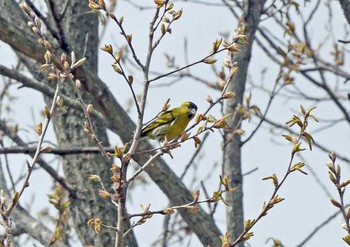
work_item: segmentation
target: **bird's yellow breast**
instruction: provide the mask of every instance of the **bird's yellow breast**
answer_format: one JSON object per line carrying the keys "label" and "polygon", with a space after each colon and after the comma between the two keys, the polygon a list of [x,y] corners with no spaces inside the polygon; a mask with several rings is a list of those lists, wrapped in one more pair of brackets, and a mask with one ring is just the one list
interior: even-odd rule
{"label": "bird's yellow breast", "polygon": [[163,139],[165,135],[169,141],[179,137],[181,134],[185,129],[191,119],[188,116],[188,110],[185,108],[176,108],[176,112],[174,112],[175,117],[174,121],[172,121],[171,125],[170,123],[166,125],[160,127],[154,130],[153,134],[153,138],[158,140]]}

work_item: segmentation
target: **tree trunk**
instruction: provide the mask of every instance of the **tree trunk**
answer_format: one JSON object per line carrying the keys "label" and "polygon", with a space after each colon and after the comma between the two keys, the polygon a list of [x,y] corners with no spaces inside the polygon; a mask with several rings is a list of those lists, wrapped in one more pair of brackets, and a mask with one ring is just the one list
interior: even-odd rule
{"label": "tree trunk", "polygon": [[[226,199],[231,206],[226,208],[227,226],[227,232],[229,233],[230,239],[235,240],[242,233],[244,228],[243,191],[242,163],[241,156],[241,139],[240,135],[236,135],[232,136],[232,133],[227,133],[224,140],[232,140],[225,145],[224,154],[224,175],[229,175],[231,184],[231,187],[237,187],[236,193],[228,193]],[[264,4],[267,1],[263,0],[256,1],[251,0],[245,1],[243,21],[246,26],[246,36],[247,34],[249,44],[241,47],[241,52],[234,57],[232,62],[237,62],[239,69],[229,86],[229,91],[235,92],[236,96],[227,102],[226,109],[226,114],[234,114],[237,106],[243,103],[248,68],[251,56],[252,47],[255,33],[258,27]],[[239,124],[241,115],[236,114],[236,117],[230,122],[230,126],[234,127],[241,124]],[[242,242],[240,246],[244,246]]]}
{"label": "tree trunk", "polygon": [[[89,181],[88,177],[93,174],[98,174],[106,185],[111,184],[111,175],[110,168],[111,162],[99,154],[91,154],[87,155],[72,155],[63,159],[63,167],[66,178],[68,182],[76,187],[77,191],[76,195],[71,195],[71,214],[79,237],[84,245],[90,244],[96,246],[113,246],[115,239],[115,231],[102,230],[102,233],[97,235],[92,228],[87,227],[87,222],[90,218],[95,217],[100,218],[103,223],[107,225],[116,226],[116,221],[117,209],[112,203],[101,198],[98,193],[100,188],[99,184]],[[70,56],[70,51],[74,51],[78,59],[84,56],[88,59],[91,71],[96,73],[98,67],[97,63],[98,47],[98,17],[96,13],[91,13],[86,1],[83,3],[79,0],[71,0],[66,7],[66,1],[52,1],[50,14],[52,26],[56,24],[58,32],[64,34],[60,36],[60,40],[61,48],[67,51],[67,55]],[[81,110],[73,109],[68,109],[67,113],[61,112],[57,113],[53,120],[56,135],[59,146],[67,148],[72,147],[82,147],[95,146],[88,135],[84,132],[84,115]],[[110,146],[106,132],[106,126],[97,123],[93,128],[100,141],[106,146]],[[82,97],[86,103],[93,103],[95,95],[81,89]],[[72,87],[67,81],[63,93],[72,98],[77,98]],[[137,246],[136,240],[132,234],[130,234],[125,244],[129,246]],[[64,16],[59,15],[64,11]],[[86,84],[83,80],[81,84]],[[47,98],[48,102],[52,98]],[[95,124],[99,121],[93,121]]]}

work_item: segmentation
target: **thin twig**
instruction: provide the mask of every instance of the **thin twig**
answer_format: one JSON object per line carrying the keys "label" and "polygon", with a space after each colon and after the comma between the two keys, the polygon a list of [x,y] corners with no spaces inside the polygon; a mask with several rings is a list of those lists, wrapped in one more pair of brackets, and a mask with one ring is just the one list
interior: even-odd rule
{"label": "thin twig", "polygon": [[28,5],[33,11],[38,18],[45,24],[45,26],[47,29],[58,42],[60,42],[60,37],[58,33],[54,30],[50,24],[47,19],[33,3],[33,2],[29,0],[25,0],[25,1]]}
{"label": "thin twig", "polygon": [[204,145],[203,145],[205,141],[209,135],[209,132],[206,132],[204,135],[203,140],[202,138],[201,144],[195,151],[195,152],[192,156],[190,160],[185,167],[185,168],[182,173],[180,177],[180,180],[184,180],[183,179],[191,165],[192,165],[195,159],[198,155],[202,149]]}
{"label": "thin twig", "polygon": [[[327,218],[323,221],[310,232],[304,239],[301,243],[296,246],[296,247],[300,247],[304,246],[307,242],[309,242],[316,233],[323,228],[340,214],[340,211],[336,211],[336,212],[332,214]],[[350,206],[349,204],[345,206],[347,207]]]}
{"label": "thin twig", "polygon": [[128,179],[127,184],[129,184],[142,172],[150,165],[151,165],[153,161],[161,155],[164,153],[161,151],[160,151],[158,152],[152,156],[150,158],[145,164],[141,167]]}
{"label": "thin twig", "polygon": [[[302,121],[300,119],[300,131],[297,137],[292,150],[288,166],[283,178],[279,181],[275,175],[265,178],[264,180],[268,179],[272,179],[275,187],[273,192],[270,197],[270,198],[266,204],[264,203],[263,209],[257,217],[253,220],[249,220],[249,224],[246,223],[243,232],[229,245],[232,247],[250,237],[249,234],[250,230],[265,216],[266,216],[269,210],[275,205],[279,203],[285,199],[278,197],[277,193],[278,193],[280,189],[287,179],[292,172],[296,170],[291,169],[294,161],[295,155],[303,149],[299,149],[300,145],[300,141],[302,137],[302,134],[305,130],[305,124],[308,120],[309,116],[304,113],[303,112],[304,118]],[[299,171],[304,173],[300,168]]]}
{"label": "thin twig", "polygon": [[36,163],[39,158],[39,156],[41,153],[42,144],[49,125],[50,124],[51,118],[54,113],[56,106],[57,99],[62,86],[63,81],[58,81],[56,87],[56,89],[55,94],[53,98],[51,107],[49,111],[49,115],[47,115],[46,121],[43,126],[42,130],[42,134],[40,136],[37,146],[36,152],[33,157],[32,162],[27,162],[28,168],[27,174],[25,178],[22,186],[19,191],[17,195],[17,199],[16,200],[12,200],[12,202],[6,211],[5,215],[8,217],[10,216],[11,212],[14,208],[18,202],[19,198],[21,198],[22,195],[24,191],[28,186],[28,184],[31,174]]}
{"label": "thin twig", "polygon": [[281,90],[285,85],[286,84],[283,84],[279,87],[277,87],[282,76],[282,69],[281,67],[279,74],[280,75],[276,78],[274,86],[270,95],[270,97],[266,107],[264,113],[261,117],[259,122],[251,133],[245,140],[240,143],[240,146],[242,146],[248,142],[255,134],[260,128],[265,119],[270,108],[272,104],[272,102],[275,97]]}
{"label": "thin twig", "polygon": [[147,81],[149,82],[149,83],[160,79],[181,71],[194,66],[195,65],[202,63],[204,63],[205,60],[211,57],[216,54],[221,53],[223,51],[227,50],[227,48],[222,48],[215,52],[211,53],[203,58],[192,63],[182,67],[158,76],[153,78]]}

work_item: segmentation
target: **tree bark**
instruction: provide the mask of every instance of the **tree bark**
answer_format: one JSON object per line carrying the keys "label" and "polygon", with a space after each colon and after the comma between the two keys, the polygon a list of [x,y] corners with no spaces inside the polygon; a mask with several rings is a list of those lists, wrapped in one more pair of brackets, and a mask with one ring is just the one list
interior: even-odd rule
{"label": "tree bark", "polygon": [[347,0],[339,0],[339,2],[343,10],[344,15],[349,25],[350,25],[350,2]]}

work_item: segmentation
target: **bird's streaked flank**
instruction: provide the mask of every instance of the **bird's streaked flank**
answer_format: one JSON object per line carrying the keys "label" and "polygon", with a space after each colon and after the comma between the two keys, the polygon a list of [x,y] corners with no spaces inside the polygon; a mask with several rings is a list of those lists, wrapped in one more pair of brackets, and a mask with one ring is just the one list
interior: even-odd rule
{"label": "bird's streaked flank", "polygon": [[197,110],[197,106],[192,102],[186,101],[180,106],[167,111],[163,112],[154,120],[148,124],[142,129],[141,133],[141,137],[146,137],[160,141],[164,141],[166,137],[167,141],[173,140],[181,136],[181,134],[186,128],[191,119],[196,115]]}

